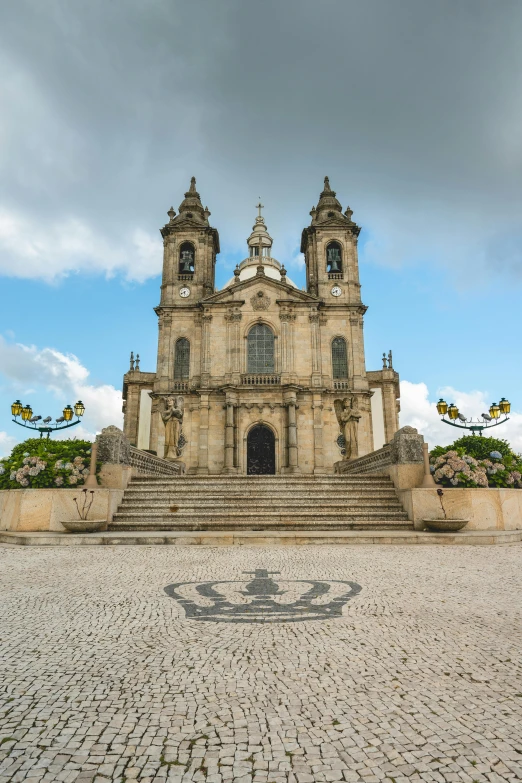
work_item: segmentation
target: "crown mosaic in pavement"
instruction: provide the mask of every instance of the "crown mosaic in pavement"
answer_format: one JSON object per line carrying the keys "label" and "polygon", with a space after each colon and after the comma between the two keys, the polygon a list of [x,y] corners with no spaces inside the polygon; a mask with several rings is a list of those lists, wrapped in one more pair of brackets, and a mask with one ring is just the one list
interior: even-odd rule
{"label": "crown mosaic in pavement", "polygon": [[164,588],[167,595],[176,600],[183,606],[187,619],[220,622],[266,623],[277,622],[291,622],[303,620],[316,620],[340,617],[344,605],[361,591],[361,586],[354,582],[334,580],[274,580],[270,577],[281,572],[270,572],[264,569],[257,569],[253,572],[242,572],[255,578],[249,580],[190,582],[174,583]]}

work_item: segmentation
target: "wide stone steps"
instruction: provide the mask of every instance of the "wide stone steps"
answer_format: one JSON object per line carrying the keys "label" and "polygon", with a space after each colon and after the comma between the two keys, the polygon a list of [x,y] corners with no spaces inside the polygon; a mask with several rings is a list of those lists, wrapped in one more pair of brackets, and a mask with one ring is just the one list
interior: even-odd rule
{"label": "wide stone steps", "polygon": [[201,531],[320,530],[410,530],[412,526],[399,502],[392,483],[386,476],[285,476],[182,476],[173,478],[153,477],[141,477],[133,479],[109,528],[114,531],[139,530]]}

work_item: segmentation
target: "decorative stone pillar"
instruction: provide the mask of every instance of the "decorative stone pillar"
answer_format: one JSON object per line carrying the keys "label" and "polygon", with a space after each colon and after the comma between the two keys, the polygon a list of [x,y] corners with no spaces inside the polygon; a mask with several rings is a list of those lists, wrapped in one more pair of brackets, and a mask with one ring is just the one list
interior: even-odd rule
{"label": "decorative stone pillar", "polygon": [[201,374],[202,372],[201,383],[202,387],[208,387],[210,377],[211,365],[210,342],[210,324],[212,320],[212,315],[209,313],[205,313],[202,317],[202,334],[201,357]]}
{"label": "decorative stone pillar", "polygon": [[209,394],[201,391],[199,410],[200,417],[199,436],[198,463],[197,473],[208,474],[208,441],[209,419]]}
{"label": "decorative stone pillar", "polygon": [[322,414],[323,408],[322,396],[320,392],[314,392],[312,401],[313,417],[314,452],[314,474],[319,474],[327,472],[324,466],[323,439],[323,418]]}
{"label": "decorative stone pillar", "polygon": [[235,445],[236,441],[234,400],[231,395],[227,393],[225,405],[224,407],[226,412],[225,417],[225,443],[224,466],[223,473],[236,473],[235,460]]}
{"label": "decorative stone pillar", "polygon": [[227,374],[228,378],[232,383],[237,384],[240,382],[240,323],[242,319],[242,314],[238,308],[230,308],[225,315],[225,319],[227,323]]}
{"label": "decorative stone pillar", "polygon": [[170,313],[160,312],[159,318],[158,347],[157,376],[157,381],[155,385],[155,390],[165,392],[169,390],[169,370],[171,365],[169,360],[173,361],[170,356],[171,352],[171,335],[172,317]]}
{"label": "decorative stone pillar", "polygon": [[311,342],[312,364],[312,386],[320,386],[322,381],[322,371],[320,337],[319,325],[320,317],[318,311],[312,311],[309,316],[311,328]]}
{"label": "decorative stone pillar", "polygon": [[288,382],[294,372],[293,357],[293,324],[296,318],[295,314],[288,310],[282,310],[279,316],[281,323],[281,368],[282,382]]}
{"label": "decorative stone pillar", "polygon": [[288,459],[288,465],[285,472],[291,473],[295,473],[300,471],[298,464],[297,422],[296,411],[297,406],[296,397],[296,392],[293,388],[285,392],[285,406],[287,410],[287,437]]}

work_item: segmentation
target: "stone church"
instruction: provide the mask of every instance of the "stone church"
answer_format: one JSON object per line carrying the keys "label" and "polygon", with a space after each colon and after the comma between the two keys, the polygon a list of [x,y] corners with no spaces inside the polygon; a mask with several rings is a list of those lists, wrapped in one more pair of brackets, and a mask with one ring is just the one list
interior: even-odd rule
{"label": "stone church", "polygon": [[[168,210],[169,222],[161,229],[164,251],[160,305],[155,308],[158,318],[158,355],[156,372],[143,372],[131,354],[131,365],[123,381],[124,431],[132,445],[181,460],[190,474],[332,474],[337,461],[364,455],[388,443],[398,428],[399,376],[392,366],[391,351],[381,370],[366,371],[362,322],[367,309],[361,300],[357,248],[360,229],[352,219],[352,209],[343,209],[327,180],[300,240],[306,264],[306,290],[299,289],[288,277],[284,266],[273,257],[273,243],[259,206],[244,260],[236,267],[233,278],[220,290],[215,289],[215,267],[220,248],[218,230],[209,224],[210,211],[202,205],[194,177],[178,211]],[[339,414],[344,405],[357,412],[356,431],[347,444]],[[169,409],[176,415],[176,442],[167,455],[166,424]]]}

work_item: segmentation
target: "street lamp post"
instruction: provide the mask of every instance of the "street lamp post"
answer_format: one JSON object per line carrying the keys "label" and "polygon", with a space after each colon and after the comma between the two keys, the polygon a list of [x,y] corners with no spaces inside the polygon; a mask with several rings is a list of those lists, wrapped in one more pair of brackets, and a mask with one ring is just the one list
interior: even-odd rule
{"label": "street lamp post", "polygon": [[[503,397],[498,404],[496,402],[492,403],[489,409],[489,414],[482,413],[480,418],[473,420],[473,418],[467,419],[464,415],[460,413],[458,408],[453,402],[449,405],[441,398],[436,405],[437,409],[442,421],[447,424],[455,427],[470,430],[474,436],[478,433],[481,437],[483,430],[500,425],[509,420],[508,416],[511,406],[510,402]],[[499,418],[502,414],[503,418]]]}
{"label": "street lamp post", "polygon": [[[60,430],[66,429],[79,424],[82,417],[85,411],[85,407],[80,399],[74,406],[74,410],[69,404],[64,407],[61,417],[55,419],[55,422],[51,425],[52,419],[51,415],[42,420],[42,415],[33,416],[33,411],[30,405],[22,405],[21,400],[16,400],[11,406],[11,410],[13,417],[13,422],[28,429],[38,431],[41,439],[45,433],[48,440],[51,433]],[[77,418],[75,422],[72,420],[75,414]],[[17,420],[20,416],[21,421]],[[38,424],[41,420],[42,424]]]}

